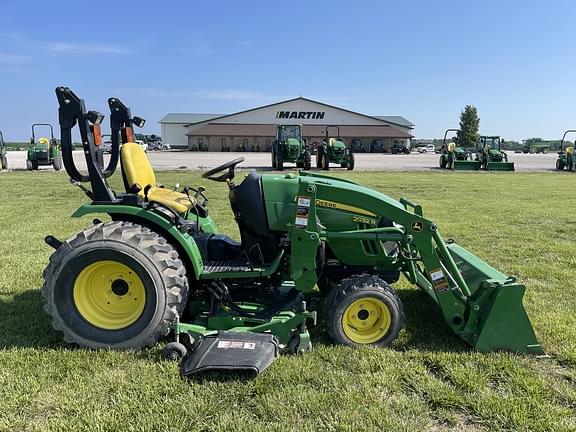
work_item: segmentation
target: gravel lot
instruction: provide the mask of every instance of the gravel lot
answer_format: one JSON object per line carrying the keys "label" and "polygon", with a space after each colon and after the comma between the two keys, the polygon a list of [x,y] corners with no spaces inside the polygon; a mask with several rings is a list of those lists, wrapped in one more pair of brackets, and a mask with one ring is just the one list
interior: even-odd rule
{"label": "gravel lot", "polygon": [[[245,157],[245,161],[240,167],[246,169],[254,168],[260,170],[271,169],[270,153],[219,153],[176,151],[168,152],[149,152],[148,155],[155,169],[160,170],[186,169],[190,170],[211,168],[237,157]],[[438,165],[438,155],[413,153],[409,155],[404,155],[356,153],[356,170],[413,171],[439,170]],[[509,153],[509,160],[515,162],[516,171],[555,171],[555,161],[557,157],[557,153],[541,154],[523,154]],[[8,153],[8,162],[11,169],[25,169],[26,151],[13,151]],[[75,151],[74,156],[79,167],[86,167],[82,151]],[[343,170],[334,164],[334,171]],[[286,168],[290,169],[292,165],[287,163]],[[315,156],[312,161],[315,167]],[[40,169],[51,169],[46,166]]]}

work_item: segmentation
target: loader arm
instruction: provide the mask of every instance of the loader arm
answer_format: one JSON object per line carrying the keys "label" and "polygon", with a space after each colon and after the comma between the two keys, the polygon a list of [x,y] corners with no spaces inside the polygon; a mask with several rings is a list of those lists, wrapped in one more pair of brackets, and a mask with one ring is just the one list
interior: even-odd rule
{"label": "loader arm", "polygon": [[370,240],[378,243],[389,241],[397,243],[402,272],[409,281],[424,290],[438,306],[446,322],[457,335],[480,351],[493,351],[500,350],[539,354],[543,353],[522,304],[525,287],[517,282],[514,277],[507,277],[473,254],[451,241],[446,244],[441,235],[437,225],[424,217],[421,206],[403,198],[398,201],[373,198],[363,204],[365,208],[394,222],[395,226],[341,231],[325,230],[323,221],[317,215],[316,199],[322,199],[322,184],[316,182],[313,176],[300,176],[296,209],[291,235],[292,256],[297,257],[292,264],[297,288],[302,289],[313,284],[316,250],[322,241],[329,243],[333,240]]}

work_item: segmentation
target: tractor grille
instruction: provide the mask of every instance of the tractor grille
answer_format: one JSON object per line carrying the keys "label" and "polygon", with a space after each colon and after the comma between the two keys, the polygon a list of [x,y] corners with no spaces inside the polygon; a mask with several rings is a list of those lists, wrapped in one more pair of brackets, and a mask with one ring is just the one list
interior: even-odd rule
{"label": "tractor grille", "polygon": [[204,272],[209,273],[232,272],[241,272],[252,271],[253,269],[245,258],[241,258],[237,259],[231,260],[209,261],[204,264]]}
{"label": "tractor grille", "polygon": [[37,160],[47,160],[48,158],[48,152],[44,151],[38,151],[40,152],[36,152]]}

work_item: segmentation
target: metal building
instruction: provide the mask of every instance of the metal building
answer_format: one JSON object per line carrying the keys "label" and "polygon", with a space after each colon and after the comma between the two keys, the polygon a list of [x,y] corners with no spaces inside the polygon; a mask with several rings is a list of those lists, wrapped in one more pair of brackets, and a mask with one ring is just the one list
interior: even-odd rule
{"label": "metal building", "polygon": [[231,114],[216,114],[172,113],[166,115],[160,122],[163,141],[175,148],[195,150],[216,151],[228,150],[235,151],[268,151],[275,136],[276,126],[280,124],[298,124],[303,125],[304,136],[311,145],[321,142],[326,125],[339,125],[340,136],[357,151],[388,152],[394,142],[409,146],[414,124],[400,116],[371,116],[301,97],[288,100]]}

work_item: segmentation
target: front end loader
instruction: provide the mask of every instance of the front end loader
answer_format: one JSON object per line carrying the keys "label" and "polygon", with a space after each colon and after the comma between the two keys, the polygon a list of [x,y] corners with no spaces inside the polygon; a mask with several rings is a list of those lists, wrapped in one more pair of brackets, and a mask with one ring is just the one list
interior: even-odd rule
{"label": "front end loader", "polygon": [[[349,170],[353,170],[355,165],[355,160],[352,148],[346,145],[340,136],[339,126],[327,126],[325,129],[325,136],[323,142],[317,149],[316,159],[317,161],[317,167],[326,170],[330,170],[330,164],[337,164],[341,167]],[[336,128],[337,132],[336,137],[330,137],[329,132],[329,128]]]}
{"label": "front end loader", "polygon": [[565,139],[567,134],[576,132],[576,130],[567,130],[564,134],[561,141],[560,146],[558,153],[558,158],[556,161],[556,169],[559,170],[576,171],[576,156],[574,153],[574,146],[565,145]]}
{"label": "front end loader", "polygon": [[282,172],[285,162],[296,164],[296,168],[302,168],[308,171],[311,167],[311,152],[303,137],[301,125],[279,125],[276,129],[276,137],[272,145],[271,153],[272,163],[272,167]]}
{"label": "front end loader", "polygon": [[[32,135],[27,153],[27,159],[26,164],[27,170],[38,170],[39,166],[52,166],[56,171],[60,171],[62,168],[62,158],[59,145],[54,136],[53,128],[51,124],[32,124]],[[36,138],[35,129],[41,126],[48,127],[50,132],[50,138],[44,137]]]}
{"label": "front end loader", "polygon": [[439,166],[441,169],[464,170],[480,170],[480,162],[472,160],[472,156],[470,152],[461,147],[458,146],[453,142],[446,143],[447,135],[450,132],[459,132],[459,129],[447,129],[445,132],[441,149],[441,154],[439,160]]}
{"label": "front end loader", "polygon": [[480,168],[489,171],[515,171],[514,163],[509,161],[507,153],[501,150],[501,145],[504,140],[497,136],[480,136],[476,146],[476,161],[480,163]]}
{"label": "front end loader", "polygon": [[0,131],[0,170],[8,170],[7,152],[6,147],[3,136],[2,131]]}
{"label": "front end loader", "polygon": [[[145,153],[132,142],[132,126],[143,124],[116,98],[111,98],[112,154],[107,167],[102,169],[94,158],[103,115],[85,109],[84,102],[66,87],[56,88],[60,109],[59,113],[65,169],[91,200],[76,210],[72,217],[107,213],[111,221],[94,220],[92,226],[63,242],[49,235],[45,240],[55,250],[44,273],[43,303],[53,325],[68,342],[91,348],[136,349],[152,345],[171,333],[173,340],[164,347],[165,358],[182,359],[181,372],[184,377],[211,370],[242,370],[257,373],[266,368],[279,353],[305,353],[313,348],[308,328],[316,324],[316,311],[309,308],[311,298],[323,296],[325,329],[335,343],[353,346],[388,346],[396,339],[404,323],[404,307],[392,285],[402,276],[425,292],[437,306],[446,323],[460,338],[481,352],[501,350],[535,354],[543,353],[522,304],[525,287],[513,277],[504,275],[457,244],[444,241],[436,224],[425,217],[420,206],[406,199],[396,200],[354,182],[311,173],[260,175],[253,171],[236,184],[236,168],[244,159],[240,157],[204,173],[203,178],[228,184],[231,207],[240,232],[240,242],[220,233],[210,214],[205,187],[186,187],[180,191],[159,186]],[[79,173],[72,157],[72,128],[79,126],[89,173]],[[120,158],[124,191],[114,192],[105,180],[113,174]]]}

